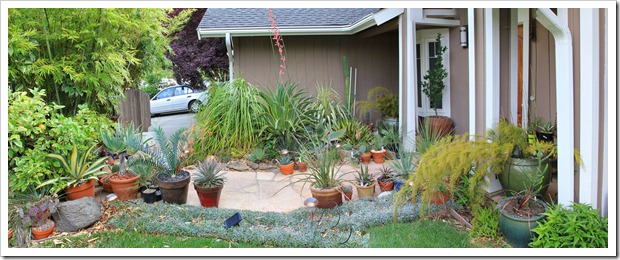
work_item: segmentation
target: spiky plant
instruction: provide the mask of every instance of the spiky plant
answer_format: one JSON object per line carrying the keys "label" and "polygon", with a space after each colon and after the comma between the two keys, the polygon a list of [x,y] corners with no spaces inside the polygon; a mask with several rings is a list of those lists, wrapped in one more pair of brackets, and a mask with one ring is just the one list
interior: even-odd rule
{"label": "spiky plant", "polygon": [[48,154],[46,157],[56,159],[67,172],[67,175],[48,180],[40,184],[37,188],[51,184],[55,187],[54,192],[57,192],[65,188],[79,185],[89,181],[98,179],[98,176],[107,172],[101,170],[105,163],[106,158],[104,157],[98,159],[94,161],[89,160],[97,147],[96,143],[88,149],[85,153],[79,154],[75,145],[74,145],[73,150],[70,156],[66,157],[59,154]]}
{"label": "spiky plant", "polygon": [[118,174],[123,177],[126,173],[126,157],[128,153],[133,153],[137,150],[142,150],[146,142],[142,140],[142,134],[134,127],[133,123],[128,124],[125,128],[119,124],[116,128],[115,132],[111,133],[106,129],[102,129],[100,133],[101,135],[102,141],[108,150],[109,151],[119,156],[120,161]]}
{"label": "spiky plant", "polygon": [[188,153],[186,152],[187,136],[185,133],[185,128],[179,129],[168,138],[167,139],[162,128],[158,127],[154,130],[156,134],[155,139],[156,143],[155,147],[151,149],[147,149],[143,146],[133,147],[142,151],[132,160],[136,160],[131,164],[146,164],[153,168],[158,173],[170,177],[176,177],[181,170],[186,165]]}
{"label": "spiky plant", "polygon": [[359,186],[371,186],[374,181],[374,174],[369,171],[368,165],[364,164],[363,163],[360,167],[360,168],[361,169],[356,171],[357,174],[356,179],[359,184]]}
{"label": "spiky plant", "polygon": [[221,171],[223,168],[221,164],[213,156],[203,162],[199,162],[197,168],[198,172],[194,174],[193,179],[194,183],[199,186],[212,187],[223,185],[226,179]]}

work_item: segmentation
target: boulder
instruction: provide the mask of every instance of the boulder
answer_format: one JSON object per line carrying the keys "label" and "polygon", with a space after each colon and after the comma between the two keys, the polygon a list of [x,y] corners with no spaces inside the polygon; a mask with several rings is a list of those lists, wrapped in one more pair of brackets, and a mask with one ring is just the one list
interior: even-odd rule
{"label": "boulder", "polygon": [[249,171],[250,169],[248,166],[243,163],[234,161],[236,162],[231,162],[226,165],[229,169],[237,171]]}
{"label": "boulder", "polygon": [[254,170],[257,170],[259,168],[259,164],[253,162],[249,162],[247,163],[250,168]]}
{"label": "boulder", "polygon": [[94,197],[84,197],[79,199],[60,203],[58,204],[56,213],[51,215],[56,223],[56,230],[62,232],[71,232],[88,227],[101,219],[101,209],[99,204]]}
{"label": "boulder", "polygon": [[262,163],[259,166],[259,170],[266,171],[266,170],[270,170],[277,169],[278,167],[274,165]]}

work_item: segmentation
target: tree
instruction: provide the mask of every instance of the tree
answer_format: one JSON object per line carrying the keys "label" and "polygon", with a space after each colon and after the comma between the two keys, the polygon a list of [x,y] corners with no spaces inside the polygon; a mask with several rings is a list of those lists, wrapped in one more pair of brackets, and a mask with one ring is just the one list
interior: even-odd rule
{"label": "tree", "polygon": [[174,20],[170,19],[166,9],[132,9],[128,8],[108,9],[83,9],[55,8],[49,9],[11,8],[9,12],[9,42],[8,46],[9,62],[9,85],[12,91],[24,91],[38,87],[47,90],[46,103],[53,102],[63,106],[63,114],[72,115],[77,113],[79,105],[85,104],[99,112],[113,113],[125,89],[136,87],[138,82],[147,74],[165,65],[167,61],[165,53],[171,39],[170,35],[179,29],[187,16],[180,15]]}
{"label": "tree", "polygon": [[[223,38],[203,38],[199,41],[196,30],[203,16],[207,9],[195,9],[183,29],[174,34],[177,38],[170,43],[172,51],[167,53],[167,57],[172,61],[172,67],[175,79],[180,83],[187,82],[194,87],[200,88],[204,88],[203,75],[210,78],[221,77],[220,73],[227,73],[228,63],[227,50]],[[185,9],[179,8],[170,12],[170,17],[175,17]]]}
{"label": "tree", "polygon": [[439,115],[438,114],[437,110],[442,103],[443,99],[443,91],[445,87],[444,79],[449,75],[443,65],[443,55],[447,48],[447,47],[441,45],[441,35],[437,33],[436,42],[436,60],[434,66],[429,69],[426,75],[423,76],[424,82],[422,83],[422,87],[423,93],[429,97],[430,102],[430,106],[435,112],[435,116]]}

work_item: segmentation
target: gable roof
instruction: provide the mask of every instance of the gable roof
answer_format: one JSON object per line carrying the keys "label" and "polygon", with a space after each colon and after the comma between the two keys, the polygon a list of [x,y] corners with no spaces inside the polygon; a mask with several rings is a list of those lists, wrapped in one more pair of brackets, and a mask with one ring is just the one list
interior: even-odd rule
{"label": "gable roof", "polygon": [[[382,23],[382,21],[378,22],[375,16],[388,9],[374,8],[274,8],[273,12],[281,35],[338,35],[353,34],[370,27]],[[223,37],[227,32],[234,36],[258,36],[271,35],[271,25],[267,8],[209,8],[205,13],[197,29],[199,37]],[[392,8],[388,15],[395,13]]]}

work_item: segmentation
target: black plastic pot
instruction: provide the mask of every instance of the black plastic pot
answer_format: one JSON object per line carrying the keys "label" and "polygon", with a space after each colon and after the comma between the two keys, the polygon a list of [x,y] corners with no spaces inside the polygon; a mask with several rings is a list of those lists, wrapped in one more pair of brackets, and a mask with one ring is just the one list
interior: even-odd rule
{"label": "black plastic pot", "polygon": [[161,174],[157,176],[156,180],[161,192],[162,198],[164,202],[178,204],[185,204],[187,200],[188,189],[191,178],[188,172],[183,171],[178,175],[184,175],[187,177],[177,180],[167,180]]}
{"label": "black plastic pot", "polygon": [[145,189],[145,190],[141,192],[142,197],[145,203],[153,203],[157,201],[157,197],[156,194],[157,190],[156,189],[148,188],[150,189]]}
{"label": "black plastic pot", "polygon": [[554,142],[553,141],[553,133],[550,133],[536,132],[537,139],[540,141]]}

